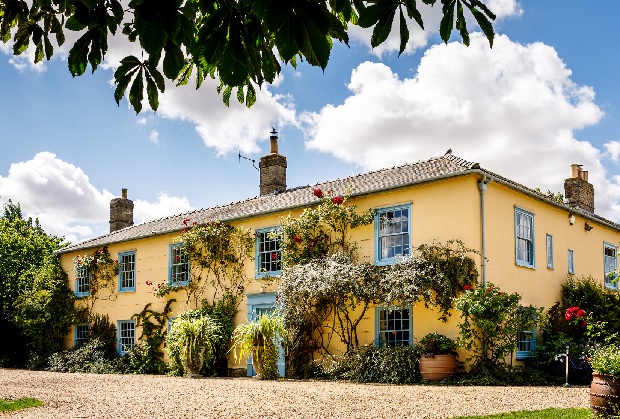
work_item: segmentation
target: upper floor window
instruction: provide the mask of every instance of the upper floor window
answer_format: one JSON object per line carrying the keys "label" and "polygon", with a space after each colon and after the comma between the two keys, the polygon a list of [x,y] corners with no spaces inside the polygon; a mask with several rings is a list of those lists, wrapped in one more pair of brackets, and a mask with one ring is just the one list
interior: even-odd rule
{"label": "upper floor window", "polygon": [[515,208],[515,224],[516,256],[516,264],[522,266],[531,267],[535,267],[534,247],[534,218],[533,214],[519,208]]}
{"label": "upper floor window", "polygon": [[604,243],[604,283],[606,288],[614,289],[618,289],[618,283],[613,283],[617,276],[616,271],[618,267],[617,254],[617,247],[608,243]]}
{"label": "upper floor window", "polygon": [[75,326],[74,343],[74,347],[78,347],[82,345],[88,340],[89,336],[89,324],[87,323],[83,323],[85,324],[80,324]]}
{"label": "upper floor window", "polygon": [[392,309],[388,308],[378,307],[376,310],[376,344],[378,347],[393,346],[407,346],[412,344],[411,312],[410,308]]}
{"label": "upper floor window", "polygon": [[375,215],[375,259],[377,264],[382,265],[393,263],[396,257],[400,255],[409,255],[411,246],[411,205],[400,206],[378,209]]}
{"label": "upper floor window", "polygon": [[75,296],[88,296],[90,291],[90,274],[88,269],[86,266],[76,267],[75,274],[76,274],[75,291]]}
{"label": "upper floor window", "polygon": [[547,267],[551,269],[553,269],[554,265],[553,258],[553,239],[551,235],[547,234],[546,237],[546,247],[547,263]]}
{"label": "upper floor window", "polygon": [[135,320],[121,320],[117,322],[117,333],[118,345],[117,350],[119,354],[123,355],[130,351],[134,348],[135,344]]}
{"label": "upper floor window", "polygon": [[170,245],[169,278],[169,285],[183,285],[189,283],[189,255],[181,242],[180,244],[174,244]]}
{"label": "upper floor window", "polygon": [[568,272],[569,274],[573,274],[575,273],[574,264],[574,254],[573,250],[568,249]]}
{"label": "upper floor window", "polygon": [[127,252],[119,253],[118,259],[119,267],[119,291],[123,292],[130,291],[135,291],[136,287],[136,251]]}
{"label": "upper floor window", "polygon": [[281,238],[279,231],[275,228],[268,228],[264,229],[260,229],[256,231],[256,265],[257,277],[263,277],[267,275],[276,275],[280,273],[282,268],[280,244]]}

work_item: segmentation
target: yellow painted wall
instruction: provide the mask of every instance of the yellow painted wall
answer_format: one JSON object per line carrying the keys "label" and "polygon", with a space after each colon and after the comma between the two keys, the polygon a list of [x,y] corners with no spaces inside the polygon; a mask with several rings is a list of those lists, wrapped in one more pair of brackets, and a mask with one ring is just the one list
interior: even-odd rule
{"label": "yellow painted wall", "polygon": [[[620,234],[592,221],[595,228],[587,233],[584,228],[584,219],[578,217],[574,225],[569,225],[568,213],[493,181],[485,193],[487,265],[487,279],[505,291],[522,293],[524,303],[548,308],[560,298],[560,287],[566,278],[568,247],[574,251],[576,276],[591,275],[602,280],[603,272],[603,241],[618,245]],[[411,234],[413,247],[437,240],[445,243],[451,239],[460,239],[470,248],[481,249],[480,195],[477,184],[480,175],[472,174],[351,199],[360,212],[368,208],[378,208],[411,203]],[[95,312],[109,315],[111,321],[127,320],[150,302],[154,310],[162,311],[166,300],[154,296],[152,286],[146,286],[146,280],[155,284],[168,281],[169,246],[179,234],[168,234],[108,246],[113,259],[122,251],[136,250],[136,292],[120,293],[114,301],[98,301],[95,306]],[[534,214],[536,269],[531,269],[515,265],[514,209],[515,205]],[[413,311],[413,335],[416,340],[431,332],[439,332],[456,339],[459,316],[456,312],[446,324],[438,320],[438,313],[419,304]],[[374,225],[354,229],[350,238],[358,243],[360,260],[369,262],[374,260]],[[236,221],[231,224],[254,230],[278,225],[288,212]],[[371,344],[375,338],[375,308],[370,308],[358,328],[360,345]],[[255,279],[255,264],[252,260],[246,268],[246,274],[251,279],[245,294],[255,294],[275,291],[275,286],[268,287],[264,281]],[[77,254],[92,253],[93,249],[76,253],[63,254],[61,258],[62,267],[69,273],[71,288],[75,282],[72,259]],[[546,267],[545,240],[546,233],[553,234],[554,256],[554,270]],[[173,317],[188,308],[185,302],[185,292],[168,295],[179,300],[172,307]],[[247,299],[241,302],[236,320],[237,324],[247,322]],[[337,353],[344,351],[343,344],[334,336],[332,352]],[[231,357],[229,367],[245,368],[245,361],[235,364]],[[66,337],[66,347],[73,345],[73,334]],[[480,272],[482,258],[474,256]],[[142,331],[136,330],[137,338]]]}

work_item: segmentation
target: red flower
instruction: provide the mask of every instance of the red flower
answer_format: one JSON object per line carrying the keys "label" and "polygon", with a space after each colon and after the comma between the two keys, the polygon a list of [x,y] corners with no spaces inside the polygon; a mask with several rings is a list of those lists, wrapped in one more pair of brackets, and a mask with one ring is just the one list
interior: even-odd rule
{"label": "red flower", "polygon": [[577,315],[578,318],[582,318],[587,316],[587,314],[583,309],[579,309],[581,310],[578,310],[576,315]]}
{"label": "red flower", "polygon": [[564,319],[567,321],[571,321],[573,317],[572,314],[567,311],[564,315]]}
{"label": "red flower", "polygon": [[152,284],[152,282],[147,280],[145,283],[147,284],[145,285],[151,286]]}
{"label": "red flower", "polygon": [[296,243],[301,243],[302,241],[302,240],[298,235],[294,235],[293,240]]}
{"label": "red flower", "polygon": [[472,289],[472,287],[468,284],[467,283],[464,287],[464,291],[465,290],[467,291]]}
{"label": "red flower", "polygon": [[179,262],[180,260],[180,256],[177,255],[176,257],[176,261]]}
{"label": "red flower", "polygon": [[338,205],[344,204],[343,203],[344,200],[342,196],[337,196],[332,199],[333,204]]}
{"label": "red flower", "polygon": [[271,259],[274,261],[277,260],[277,255],[276,253],[272,253],[271,255]]}
{"label": "red flower", "polygon": [[319,198],[319,199],[323,197],[324,195],[321,189],[319,188],[315,188],[317,189],[314,189],[313,193],[315,197]]}
{"label": "red flower", "polygon": [[578,325],[579,325],[580,328],[585,328],[587,324],[588,323],[584,320],[583,320],[581,321],[580,321]]}

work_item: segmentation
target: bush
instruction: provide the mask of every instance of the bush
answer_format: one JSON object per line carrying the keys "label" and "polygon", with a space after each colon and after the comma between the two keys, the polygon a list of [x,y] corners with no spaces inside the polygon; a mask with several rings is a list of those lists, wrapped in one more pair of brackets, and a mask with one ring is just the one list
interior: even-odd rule
{"label": "bush", "polygon": [[336,359],[322,368],[325,376],[332,379],[344,379],[366,383],[407,384],[419,383],[422,379],[418,371],[417,364],[419,357],[412,346],[400,346],[380,348],[372,345],[361,347]]}
{"label": "bush", "polygon": [[68,372],[73,373],[77,372],[86,373],[97,373],[104,374],[123,373],[128,371],[128,361],[122,357],[109,355],[109,343],[96,338],[90,340],[78,348],[74,348],[56,353],[50,356],[48,360],[48,370],[56,372]]}
{"label": "bush", "polygon": [[590,362],[593,369],[598,373],[611,375],[616,379],[620,379],[620,346],[614,345],[605,345],[597,348],[592,352]]}

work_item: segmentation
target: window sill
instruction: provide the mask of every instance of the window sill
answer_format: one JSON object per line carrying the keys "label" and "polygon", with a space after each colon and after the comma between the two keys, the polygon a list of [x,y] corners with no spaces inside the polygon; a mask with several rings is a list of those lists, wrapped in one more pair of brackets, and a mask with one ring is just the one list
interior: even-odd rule
{"label": "window sill", "polygon": [[528,264],[524,262],[517,261],[516,264],[518,266],[530,269],[536,269],[536,268],[535,264]]}
{"label": "window sill", "polygon": [[281,275],[282,271],[276,271],[272,272],[268,272],[256,274],[254,279],[256,280],[260,280],[268,278],[278,277]]}

